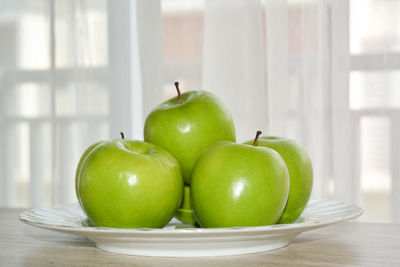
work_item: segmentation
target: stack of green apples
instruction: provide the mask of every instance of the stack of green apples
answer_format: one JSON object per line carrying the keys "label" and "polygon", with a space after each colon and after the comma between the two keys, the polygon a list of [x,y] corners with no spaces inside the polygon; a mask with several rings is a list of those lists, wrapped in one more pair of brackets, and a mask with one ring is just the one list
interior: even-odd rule
{"label": "stack of green apples", "polygon": [[279,223],[293,223],[299,218],[309,199],[312,190],[313,176],[311,161],[305,149],[293,140],[285,138],[262,136],[259,130],[254,139],[241,144],[236,142],[235,128],[232,116],[226,106],[212,93],[205,91],[189,91],[182,94],[176,81],[177,96],[159,105],[147,117],[144,129],[144,141],[127,140],[121,132],[121,139],[96,142],[85,151],[78,165],[76,173],[76,193],[81,207],[94,225],[104,227],[133,228],[162,228],[175,216],[184,223],[197,224],[201,227],[213,228],[226,227],[261,226]]}

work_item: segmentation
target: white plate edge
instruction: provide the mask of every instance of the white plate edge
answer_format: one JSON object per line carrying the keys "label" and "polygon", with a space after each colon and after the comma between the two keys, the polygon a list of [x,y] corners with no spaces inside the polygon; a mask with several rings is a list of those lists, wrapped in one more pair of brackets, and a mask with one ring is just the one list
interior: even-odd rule
{"label": "white plate edge", "polygon": [[345,216],[323,221],[318,221],[314,220],[293,224],[285,224],[262,226],[247,227],[213,228],[195,228],[173,229],[164,229],[142,228],[137,229],[97,227],[67,226],[60,226],[41,223],[30,220],[24,215],[28,214],[34,210],[44,209],[46,208],[41,208],[33,209],[22,212],[19,216],[20,221],[27,224],[45,229],[67,233],[74,233],[82,235],[93,233],[98,234],[123,234],[132,236],[136,235],[141,236],[164,235],[169,236],[180,235],[201,236],[207,234],[216,234],[220,235],[229,234],[243,234],[259,232],[269,233],[285,231],[302,232],[333,224],[350,220],[358,217],[363,214],[364,210],[356,205],[352,204],[347,204],[343,202],[333,201],[328,201],[338,204],[345,204],[352,208],[356,208],[354,213]]}

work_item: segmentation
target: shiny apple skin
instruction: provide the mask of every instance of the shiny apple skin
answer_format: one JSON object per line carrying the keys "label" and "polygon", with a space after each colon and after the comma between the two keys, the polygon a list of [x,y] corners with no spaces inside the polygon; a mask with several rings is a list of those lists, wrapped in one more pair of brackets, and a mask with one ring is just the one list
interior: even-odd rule
{"label": "shiny apple skin", "polygon": [[202,153],[196,163],[193,170],[191,188],[191,197],[193,209],[198,223],[203,227],[210,228],[252,226],[261,226],[275,224],[281,216],[287,200],[289,191],[289,176],[287,168],[283,160],[279,154],[271,149],[227,142],[223,142],[211,146]]}
{"label": "shiny apple skin", "polygon": [[179,164],[171,154],[155,145],[140,141],[118,139],[100,143],[89,154],[82,167],[79,179],[79,196],[84,210],[88,217],[96,226],[124,228],[162,228],[171,220],[180,204],[183,196],[183,182]]}
{"label": "shiny apple skin", "polygon": [[226,106],[212,93],[205,91],[189,91],[181,95],[181,104],[179,104],[177,96],[161,104],[152,111],[148,116],[145,123],[144,132],[144,141],[155,144],[163,148],[169,152],[177,159],[181,166],[185,183],[190,184],[192,168],[200,153],[207,147],[216,142],[225,140],[230,141],[236,141],[235,129],[232,116]]}
{"label": "shiny apple skin", "polygon": [[[280,224],[286,224],[295,222],[298,219],[308,203],[312,191],[313,183],[313,169],[311,160],[306,150],[294,140],[281,137],[261,136],[258,141],[256,146],[261,147],[268,147],[278,152],[284,160],[289,170],[290,182],[290,188],[288,200],[284,211],[278,222]],[[249,141],[245,143],[253,143]]]}
{"label": "shiny apple skin", "polygon": [[75,190],[77,198],[81,207],[83,208],[82,204],[80,200],[79,193],[79,180],[82,167],[87,158],[87,157],[92,150],[99,144],[103,141],[100,141],[93,144],[86,149],[81,157],[76,170],[75,179]]}

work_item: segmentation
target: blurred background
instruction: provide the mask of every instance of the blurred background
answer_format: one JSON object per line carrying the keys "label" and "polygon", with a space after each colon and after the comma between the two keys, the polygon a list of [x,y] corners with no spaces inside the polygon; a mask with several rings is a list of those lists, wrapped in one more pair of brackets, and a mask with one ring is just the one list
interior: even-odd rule
{"label": "blurred background", "polygon": [[400,222],[400,0],[136,0],[109,1],[105,0],[0,0],[0,206],[21,207],[36,207],[76,201],[74,190],[74,173],[81,154],[91,144],[101,139],[118,138],[121,130],[129,138],[142,138],[143,122],[151,109],[165,99],[175,96],[174,81],[180,81],[182,91],[203,89],[214,92],[227,104],[234,116],[239,142],[253,138],[256,130],[262,129],[264,134],[289,136],[298,140],[310,153],[316,173],[312,198],[334,199],[358,204],[366,210],[361,220],[379,222]]}

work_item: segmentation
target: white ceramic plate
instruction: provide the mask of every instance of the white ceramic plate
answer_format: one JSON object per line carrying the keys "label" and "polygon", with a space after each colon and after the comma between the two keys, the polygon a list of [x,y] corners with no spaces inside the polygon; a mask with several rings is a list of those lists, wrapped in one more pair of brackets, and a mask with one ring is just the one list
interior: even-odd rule
{"label": "white ceramic plate", "polygon": [[107,251],[124,254],[148,256],[181,257],[216,256],[254,253],[276,249],[286,246],[300,233],[332,224],[341,222],[355,218],[361,215],[363,210],[357,206],[339,202],[315,200],[309,202],[301,217],[296,223],[254,227],[216,228],[196,228],[192,225],[183,224],[174,218],[164,229],[151,229],[147,228],[135,229],[126,229],[99,227],[93,227],[89,226],[85,215],[77,203],[29,210],[20,214],[20,220],[25,223],[42,228],[67,233],[81,235],[93,240],[98,248]]}

